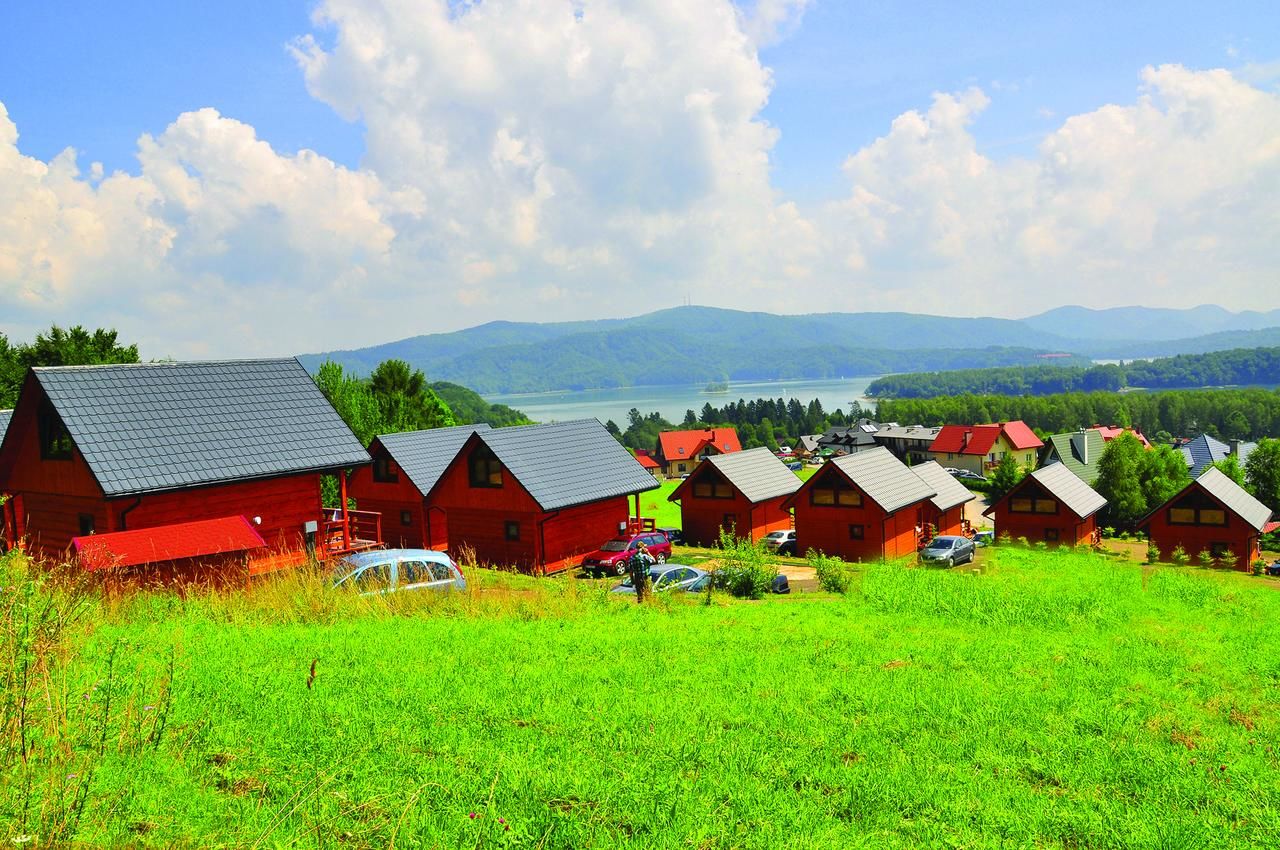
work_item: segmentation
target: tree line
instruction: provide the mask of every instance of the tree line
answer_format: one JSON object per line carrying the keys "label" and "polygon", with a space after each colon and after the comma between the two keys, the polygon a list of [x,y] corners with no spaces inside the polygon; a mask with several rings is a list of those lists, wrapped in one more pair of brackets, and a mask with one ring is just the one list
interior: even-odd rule
{"label": "tree line", "polygon": [[1266,348],[1245,348],[1199,354],[1186,354],[1146,361],[1090,366],[1011,366],[889,375],[876,380],[867,388],[868,395],[879,398],[923,398],[963,394],[1044,395],[1071,392],[1115,391],[1128,387],[1155,389],[1214,387],[1232,385],[1272,385],[1280,382],[1280,347]]}
{"label": "tree line", "polygon": [[1219,439],[1251,439],[1280,434],[1280,391],[1261,389],[1219,389],[1215,390],[1175,390],[1146,393],[1081,392],[1040,396],[1018,395],[963,395],[923,399],[889,399],[878,402],[875,412],[878,420],[929,426],[952,423],[983,423],[1021,419],[1041,435],[1065,432],[1097,424],[1109,424],[1136,427],[1158,442],[1170,442],[1174,436],[1193,436],[1203,432]]}
{"label": "tree line", "polygon": [[744,448],[766,447],[775,452],[782,445],[795,446],[801,436],[821,433],[832,427],[847,425],[864,413],[855,402],[848,416],[840,408],[828,412],[817,399],[804,403],[795,398],[789,400],[760,398],[750,401],[742,399],[717,408],[708,402],[700,411],[688,410],[680,423],[669,422],[657,412],[642,414],[636,407],[629,410],[627,427],[624,432],[611,420],[605,425],[627,448],[651,450],[656,447],[659,433],[663,431],[712,427],[734,427]]}
{"label": "tree line", "polygon": [[27,370],[32,367],[135,363],[139,362],[137,345],[120,345],[116,331],[112,329],[97,329],[90,331],[79,325],[66,329],[54,324],[49,331],[37,333],[34,341],[27,343],[12,343],[5,334],[0,333],[0,409],[9,409],[15,406]]}

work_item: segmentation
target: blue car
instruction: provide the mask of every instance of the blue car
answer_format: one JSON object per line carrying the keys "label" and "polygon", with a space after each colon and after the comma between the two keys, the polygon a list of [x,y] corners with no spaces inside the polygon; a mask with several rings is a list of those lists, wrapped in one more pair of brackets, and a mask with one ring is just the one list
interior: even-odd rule
{"label": "blue car", "polygon": [[363,552],[347,556],[337,562],[334,572],[334,587],[353,588],[365,596],[407,590],[465,590],[468,585],[460,568],[448,554],[439,551],[418,549],[389,549]]}

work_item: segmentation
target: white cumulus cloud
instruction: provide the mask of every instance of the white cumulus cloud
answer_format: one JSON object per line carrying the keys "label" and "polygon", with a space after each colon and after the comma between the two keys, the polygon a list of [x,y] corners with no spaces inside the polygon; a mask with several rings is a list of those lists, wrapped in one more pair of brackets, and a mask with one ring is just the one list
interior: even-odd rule
{"label": "white cumulus cloud", "polygon": [[739,7],[726,0],[484,0],[322,0],[314,29],[291,46],[311,94],[366,128],[366,150],[358,168],[344,168],[315,151],[277,151],[252,128],[210,108],[182,114],[156,135],[140,135],[135,173],[82,172],[71,149],[46,162],[22,154],[17,130],[0,103],[0,310],[8,333],[22,338],[53,321],[116,326],[150,356],[250,355],[349,347],[500,318],[550,320],[636,313],[684,301],[785,311],[884,309],[1021,316],[1059,303],[1275,306],[1274,274],[1280,242],[1280,98],[1227,71],[1164,66],[1143,71],[1132,101],[1065,118],[1045,135],[1034,156],[1000,160],[984,152],[974,130],[991,98],[977,88],[942,93],[897,117],[877,140],[850,140],[835,203],[803,206],[782,196],[770,180],[770,156],[780,131],[761,118],[773,82],[758,50],[798,24],[805,0],[762,0]]}

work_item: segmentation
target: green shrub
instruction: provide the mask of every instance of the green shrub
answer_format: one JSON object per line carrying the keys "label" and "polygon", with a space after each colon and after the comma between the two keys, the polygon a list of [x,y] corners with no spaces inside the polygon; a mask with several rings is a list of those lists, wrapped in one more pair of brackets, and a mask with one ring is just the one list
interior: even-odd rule
{"label": "green shrub", "polygon": [[1030,542],[1025,536],[1021,536],[1017,538],[1016,542],[1018,546],[1025,549],[1030,548]]}
{"label": "green shrub", "polygon": [[808,563],[814,568],[820,587],[827,592],[846,594],[850,589],[853,583],[853,568],[841,558],[833,556],[829,557],[815,550],[809,550],[806,555]]}
{"label": "green shrub", "polygon": [[1238,565],[1239,559],[1235,552],[1228,548],[1218,557],[1218,564],[1223,567],[1231,569],[1235,569]]}
{"label": "green shrub", "polygon": [[1157,544],[1153,542],[1149,542],[1147,548],[1147,562],[1150,564],[1156,564],[1160,562],[1162,554]]}
{"label": "green shrub", "polygon": [[778,576],[778,570],[768,559],[762,544],[740,539],[728,531],[722,530],[719,543],[719,565],[713,573],[712,583],[718,588],[728,591],[731,595],[742,598],[760,599],[769,592],[773,581]]}
{"label": "green shrub", "polygon": [[1210,568],[1214,566],[1215,559],[1210,551],[1206,549],[1199,552],[1197,558],[1201,566],[1206,568]]}
{"label": "green shrub", "polygon": [[1126,541],[1130,540],[1131,536],[1128,531],[1124,531],[1118,535],[1118,539],[1122,541]]}
{"label": "green shrub", "polygon": [[998,538],[998,544],[1004,546],[1010,545],[1014,542],[1011,536],[1008,532],[1002,532]]}
{"label": "green shrub", "polygon": [[1116,528],[1108,526],[1101,529],[1101,536],[1105,539],[1110,539],[1116,535]]}
{"label": "green shrub", "polygon": [[1187,566],[1190,562],[1190,558],[1182,545],[1178,544],[1172,551],[1170,555],[1170,562],[1178,566]]}
{"label": "green shrub", "polygon": [[1251,571],[1254,576],[1264,576],[1266,564],[1264,560],[1259,559],[1254,561],[1251,567]]}
{"label": "green shrub", "polygon": [[1046,541],[1037,541],[1033,548],[1037,551],[1043,552],[1048,550],[1048,545]]}

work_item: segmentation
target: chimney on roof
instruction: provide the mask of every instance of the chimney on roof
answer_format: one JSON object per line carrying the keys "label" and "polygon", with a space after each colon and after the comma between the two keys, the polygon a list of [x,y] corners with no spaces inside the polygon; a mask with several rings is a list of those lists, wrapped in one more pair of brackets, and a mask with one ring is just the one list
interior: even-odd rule
{"label": "chimney on roof", "polygon": [[1237,439],[1232,439],[1228,441],[1228,455],[1231,456],[1239,457],[1241,440]]}

